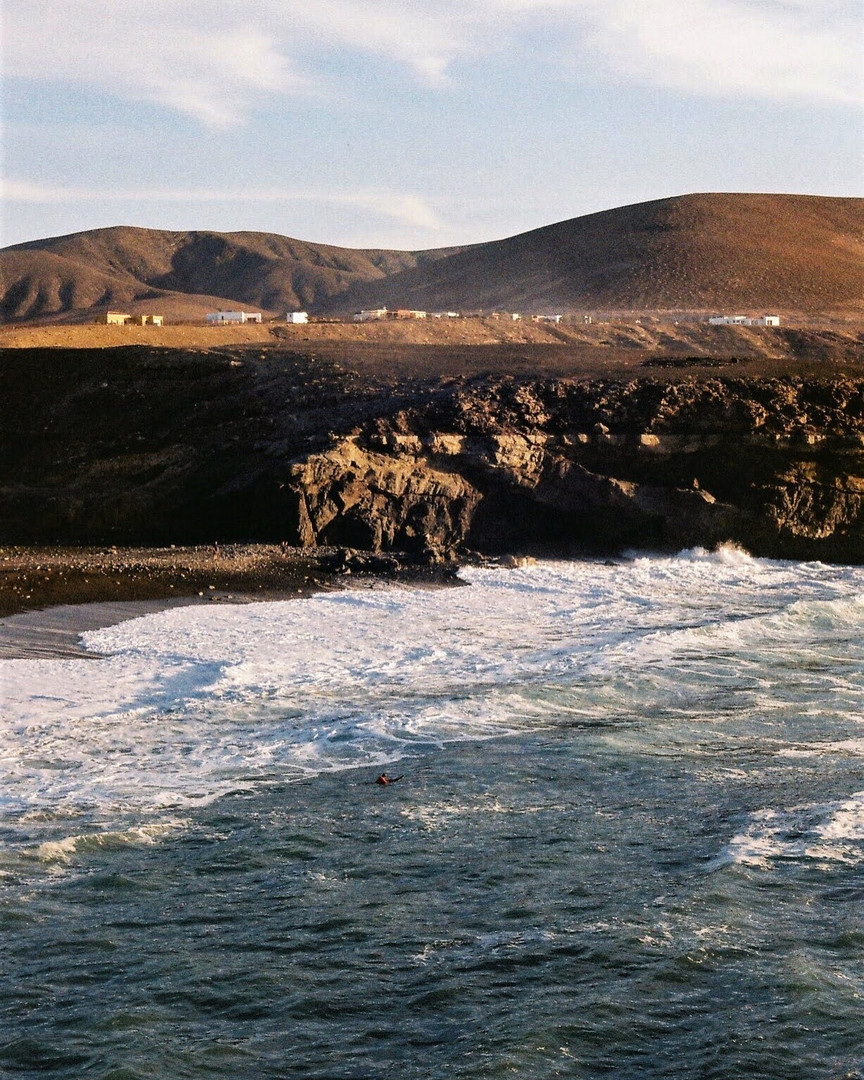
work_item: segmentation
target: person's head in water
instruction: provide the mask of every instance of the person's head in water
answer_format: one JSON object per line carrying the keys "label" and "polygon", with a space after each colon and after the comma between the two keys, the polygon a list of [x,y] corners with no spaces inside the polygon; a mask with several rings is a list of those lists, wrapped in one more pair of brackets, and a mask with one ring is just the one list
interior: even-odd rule
{"label": "person's head in water", "polygon": [[386,785],[394,783],[402,779],[402,776],[392,777],[385,772],[383,772],[376,778],[375,783],[381,785]]}

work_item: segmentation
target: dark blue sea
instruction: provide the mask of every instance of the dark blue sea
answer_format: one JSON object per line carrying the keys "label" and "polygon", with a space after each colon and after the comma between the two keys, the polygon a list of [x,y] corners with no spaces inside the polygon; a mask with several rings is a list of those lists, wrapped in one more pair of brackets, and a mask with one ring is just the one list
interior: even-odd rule
{"label": "dark blue sea", "polygon": [[[113,1080],[324,1078],[632,1078],[824,1080],[864,1076],[864,568],[758,560],[733,549],[464,571],[462,588],[427,590],[375,586],[288,602],[175,608],[84,635],[92,657],[0,660],[0,1076]],[[373,783],[381,771],[403,778],[388,786]]]}

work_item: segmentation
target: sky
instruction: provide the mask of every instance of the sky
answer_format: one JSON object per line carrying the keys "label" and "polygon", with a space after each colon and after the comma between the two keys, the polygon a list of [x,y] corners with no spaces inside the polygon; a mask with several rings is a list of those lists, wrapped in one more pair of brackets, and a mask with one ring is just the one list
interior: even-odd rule
{"label": "sky", "polygon": [[3,25],[2,172],[2,245],[119,224],[170,230],[265,231],[338,246],[424,249],[491,240],[596,211],[690,192],[739,191],[861,196],[864,171],[862,5],[855,0],[243,0],[1,0]]}

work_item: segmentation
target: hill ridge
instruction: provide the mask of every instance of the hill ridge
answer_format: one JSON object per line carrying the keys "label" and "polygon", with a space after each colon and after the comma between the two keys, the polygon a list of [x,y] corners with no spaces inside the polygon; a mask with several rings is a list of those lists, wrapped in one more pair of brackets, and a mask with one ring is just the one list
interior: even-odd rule
{"label": "hill ridge", "polygon": [[172,319],[199,319],[215,306],[241,306],[274,314],[301,307],[320,314],[344,314],[371,305],[454,310],[698,310],[735,308],[813,311],[864,311],[864,199],[807,195],[694,193],[604,210],[481,244],[412,251],[343,248],[258,231],[162,230],[131,226],[113,226],[13,245],[0,251],[0,314],[6,322],[57,319],[87,321],[111,305],[134,310],[157,306]]}

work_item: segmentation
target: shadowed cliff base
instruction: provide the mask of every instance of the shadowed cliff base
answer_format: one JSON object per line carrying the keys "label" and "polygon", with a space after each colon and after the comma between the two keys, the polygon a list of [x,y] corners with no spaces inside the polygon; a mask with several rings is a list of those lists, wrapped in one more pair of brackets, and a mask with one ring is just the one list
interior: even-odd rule
{"label": "shadowed cliff base", "polygon": [[[136,547],[57,547],[37,546],[0,548],[0,617],[62,605],[117,604],[119,621],[126,603],[150,604],[153,611],[170,604],[196,602],[222,604],[305,597],[317,592],[337,590],[349,585],[372,588],[386,581],[416,586],[440,586],[456,584],[454,564],[429,565],[428,560],[331,548],[308,550],[265,544],[219,544],[193,547],[144,548]],[[7,644],[0,633],[0,655],[20,652],[21,638],[14,626],[6,627]],[[58,654],[49,634],[45,651]],[[109,625],[98,612],[92,625]],[[64,638],[64,646],[75,646]]]}
{"label": "shadowed cliff base", "polygon": [[817,334],[796,362],[724,356],[695,357],[630,350],[624,364],[605,353],[602,362],[564,347],[557,353],[468,350],[435,355],[436,376],[418,377],[421,353],[404,348],[382,360],[346,346],[341,358],[243,347],[205,351],[136,348],[108,350],[9,350],[0,354],[0,542],[7,544],[154,545],[260,542],[297,547],[404,553],[404,561],[431,564],[475,552],[549,554],[614,553],[630,547],[671,549],[733,541],[761,555],[854,562],[864,559],[864,375],[851,338],[832,354]]}

